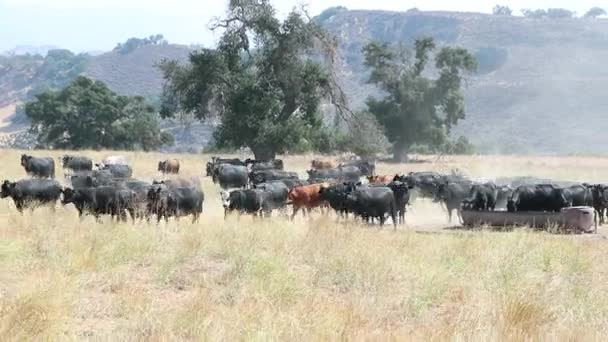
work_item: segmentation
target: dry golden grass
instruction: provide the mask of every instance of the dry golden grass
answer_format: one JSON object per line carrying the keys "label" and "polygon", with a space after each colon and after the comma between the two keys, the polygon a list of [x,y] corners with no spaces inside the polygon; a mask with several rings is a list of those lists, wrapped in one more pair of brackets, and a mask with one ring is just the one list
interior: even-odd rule
{"label": "dry golden grass", "polygon": [[[203,179],[206,200],[204,216],[196,226],[186,219],[165,224],[115,224],[106,219],[102,224],[88,217],[80,223],[73,207],[59,208],[54,215],[47,208],[19,216],[10,200],[0,201],[0,341],[49,340],[370,340],[604,340],[608,333],[608,246],[602,238],[586,236],[561,236],[523,231],[504,233],[488,232],[442,231],[448,225],[443,210],[428,202],[418,202],[408,215],[408,225],[396,231],[352,223],[336,223],[335,217],[318,215],[309,220],[299,217],[292,223],[279,216],[269,220],[223,218],[217,188],[207,179]],[[458,168],[475,177],[509,176],[526,174],[568,180],[602,181],[608,173],[608,159],[594,158],[450,157],[434,164],[412,165],[379,165],[379,174],[433,169],[443,171]],[[157,177],[156,162],[169,156],[158,154],[129,153],[137,177],[144,179]],[[3,178],[20,179],[24,173],[18,163],[20,151],[3,151],[0,155]],[[202,175],[208,156],[178,155],[184,175]],[[312,156],[285,157],[287,169],[305,171]],[[36,155],[60,156],[59,152],[36,151]],[[106,153],[84,152],[98,160]]]}

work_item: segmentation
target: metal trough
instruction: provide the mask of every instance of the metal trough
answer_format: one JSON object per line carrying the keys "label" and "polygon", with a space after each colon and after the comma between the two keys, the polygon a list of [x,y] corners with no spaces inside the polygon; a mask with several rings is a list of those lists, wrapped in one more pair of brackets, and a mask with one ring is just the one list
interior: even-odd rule
{"label": "metal trough", "polygon": [[462,216],[465,226],[472,226],[487,225],[495,227],[502,227],[525,226],[536,228],[541,228],[556,227],[567,230],[573,230],[577,232],[592,233],[597,232],[597,225],[595,220],[594,209],[590,207],[571,207],[562,209],[560,213],[552,212],[517,212],[495,211],[476,211],[462,210]]}

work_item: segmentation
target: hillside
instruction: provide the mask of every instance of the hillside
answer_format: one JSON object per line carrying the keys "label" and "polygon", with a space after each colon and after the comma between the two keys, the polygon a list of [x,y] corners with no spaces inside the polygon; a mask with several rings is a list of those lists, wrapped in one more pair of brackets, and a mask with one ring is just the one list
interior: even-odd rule
{"label": "hillside", "polygon": [[366,72],[362,65],[361,48],[371,40],[410,44],[419,36],[434,36],[440,43],[467,47],[480,58],[480,74],[471,79],[466,94],[468,117],[457,129],[455,133],[464,134],[484,152],[572,153],[604,153],[608,138],[604,132],[608,127],[608,98],[603,95],[608,83],[608,67],[604,62],[608,54],[608,20],[561,19],[555,20],[497,16],[471,13],[417,12],[400,13],[380,11],[355,11],[342,10],[331,16],[321,16],[321,23],[337,36],[341,44],[348,80],[346,88],[357,105],[374,90],[365,85]]}
{"label": "hillside", "polygon": [[[561,153],[604,154],[608,136],[604,132],[608,127],[608,97],[603,96],[608,84],[608,68],[604,62],[608,56],[608,19],[535,19],[470,13],[409,11],[404,13],[337,9],[333,8],[322,13],[316,20],[338,37],[343,61],[342,80],[355,108],[362,108],[367,97],[378,92],[366,83],[367,72],[362,63],[361,48],[371,40],[411,44],[416,37],[433,36],[439,43],[466,47],[479,58],[480,72],[471,78],[466,93],[468,116],[453,133],[466,135],[483,153]],[[114,90],[127,95],[159,96],[162,89],[162,75],[155,65],[165,58],[186,61],[191,47],[167,44],[142,46],[128,53],[110,52],[95,56],[59,54],[70,62],[58,64],[39,56],[20,57],[18,65],[9,64],[6,57],[0,56],[0,112],[4,121],[15,104],[25,99],[35,91],[49,85],[60,85],[79,73],[104,81]],[[203,137],[195,143],[197,148],[209,139],[210,126],[202,125],[204,130],[192,134]],[[11,132],[12,125],[5,125],[3,132]],[[189,141],[179,141],[183,148]]]}
{"label": "hillside", "polygon": [[132,52],[127,54],[123,54],[116,52],[109,52],[92,58],[85,71],[84,74],[92,78],[100,80],[106,83],[113,90],[125,95],[158,96],[162,91],[162,75],[160,70],[156,66],[164,59],[172,60],[187,61],[190,50],[188,47],[180,45],[147,45],[138,48]]}

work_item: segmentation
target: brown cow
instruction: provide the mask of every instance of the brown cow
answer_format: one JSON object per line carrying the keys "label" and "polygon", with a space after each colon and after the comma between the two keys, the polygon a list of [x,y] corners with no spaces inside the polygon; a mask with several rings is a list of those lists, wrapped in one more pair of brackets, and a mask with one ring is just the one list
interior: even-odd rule
{"label": "brown cow", "polygon": [[293,220],[295,216],[300,209],[307,209],[308,214],[310,214],[310,211],[314,208],[327,206],[327,202],[323,201],[319,193],[321,188],[329,185],[325,183],[323,184],[316,184],[296,187],[289,191],[288,198],[293,207],[293,212],[291,218]]}
{"label": "brown cow", "polygon": [[172,159],[170,160],[160,161],[158,164],[158,171],[162,172],[164,174],[178,174],[179,172],[180,166],[180,162],[176,159]]}
{"label": "brown cow", "polygon": [[395,176],[393,175],[387,175],[381,176],[377,175],[375,176],[368,176],[367,178],[369,182],[369,183],[376,184],[388,184],[392,182],[394,180]]}
{"label": "brown cow", "polygon": [[311,161],[311,165],[313,169],[318,170],[333,169],[337,167],[336,163],[332,161],[324,161],[316,159]]}

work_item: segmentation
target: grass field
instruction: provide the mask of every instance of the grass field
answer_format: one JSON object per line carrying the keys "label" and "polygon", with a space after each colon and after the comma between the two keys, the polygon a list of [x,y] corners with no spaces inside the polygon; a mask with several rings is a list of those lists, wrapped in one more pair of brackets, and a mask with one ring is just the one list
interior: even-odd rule
{"label": "grass field", "polygon": [[[353,222],[337,224],[334,216],[298,217],[293,223],[277,216],[269,220],[224,218],[217,189],[209,179],[202,178],[207,201],[200,224],[192,225],[188,219],[159,224],[115,224],[106,219],[102,224],[89,217],[80,222],[73,207],[59,208],[54,214],[46,208],[19,216],[11,200],[0,201],[0,341],[48,340],[340,340],[385,339],[446,340],[604,340],[608,332],[608,245],[602,236],[560,236],[521,230],[506,232],[444,230],[448,225],[444,211],[432,203],[420,201],[408,212],[407,225],[394,232],[391,227],[381,230]],[[485,157],[449,157],[431,164],[401,165],[379,164],[379,174],[431,169],[446,172],[456,167],[473,177],[528,175],[566,180],[598,182],[608,180],[608,159],[579,157],[549,158]],[[155,169],[158,161],[168,157],[160,154],[128,153],[138,179],[160,178]],[[2,178],[19,179],[25,175],[19,164],[20,151],[1,151]],[[182,162],[182,174],[202,176],[208,156],[176,155]],[[312,156],[285,157],[286,169],[304,172]],[[99,161],[106,153],[84,152]],[[59,152],[37,151],[33,154],[59,156]]]}

